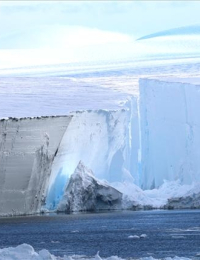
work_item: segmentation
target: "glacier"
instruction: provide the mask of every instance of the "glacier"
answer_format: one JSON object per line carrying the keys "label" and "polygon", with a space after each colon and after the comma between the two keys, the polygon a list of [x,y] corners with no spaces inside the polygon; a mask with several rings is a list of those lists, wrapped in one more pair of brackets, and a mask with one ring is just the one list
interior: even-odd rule
{"label": "glacier", "polygon": [[[122,203],[122,209],[162,208],[166,206],[170,199],[184,196],[188,190],[192,190],[194,182],[200,183],[198,146],[200,142],[198,108],[199,87],[198,78],[161,77],[148,79],[144,78],[139,81],[139,95],[120,92],[111,88],[105,95],[105,88],[99,87],[94,91],[91,85],[84,84],[79,90],[84,103],[76,105],[72,97],[77,90],[77,84],[68,79],[62,80],[70,86],[66,92],[66,96],[59,104],[53,100],[53,92],[44,100],[45,84],[42,78],[38,79],[39,89],[37,94],[39,100],[43,100],[42,104],[32,97],[34,93],[34,78],[30,79],[30,87],[22,94],[16,90],[24,80],[24,87],[28,79],[16,79],[17,86],[7,99],[9,107],[4,106],[1,111],[0,130],[0,176],[1,180],[0,215],[13,215],[32,214],[56,210],[65,193],[65,189],[80,160],[84,162],[85,166],[92,170],[99,181],[103,180],[123,194]],[[8,82],[14,82],[14,79],[5,79],[0,91],[3,98]],[[39,109],[47,111],[50,106],[49,114],[53,112],[58,114],[36,117]],[[52,84],[60,89],[65,89],[60,78],[52,80]],[[31,111],[25,109],[28,101],[32,102],[33,108],[31,113],[32,117],[26,117]],[[91,109],[93,102],[88,98],[86,90],[91,91],[90,97],[96,99],[95,109]],[[12,111],[17,117],[6,118],[5,115],[12,115]],[[80,108],[74,112],[70,112],[70,107]],[[12,103],[13,96],[18,102],[18,106]],[[61,115],[65,112],[65,116]]]}

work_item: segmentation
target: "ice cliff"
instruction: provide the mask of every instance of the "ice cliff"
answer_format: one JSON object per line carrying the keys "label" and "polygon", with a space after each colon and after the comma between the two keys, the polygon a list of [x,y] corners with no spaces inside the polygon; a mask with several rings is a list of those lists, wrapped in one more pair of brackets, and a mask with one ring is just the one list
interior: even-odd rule
{"label": "ice cliff", "polygon": [[131,164],[131,144],[130,140],[131,132],[130,121],[132,115],[128,107],[123,109],[113,110],[82,111],[72,113],[68,116],[25,118],[20,119],[12,118],[0,120],[0,186],[1,190],[0,203],[0,215],[7,215],[31,214],[45,210],[55,210],[63,195],[65,187],[76,168],[80,160],[84,161],[86,165],[94,171],[97,178],[109,181],[121,181],[123,178],[123,173],[130,170]]}
{"label": "ice cliff", "polygon": [[107,210],[122,209],[122,194],[117,190],[113,188],[107,183],[100,181],[96,178],[94,176],[93,172],[85,167],[83,163],[80,161],[75,171],[71,176],[66,188],[64,195],[58,205],[57,210],[67,212],[90,211]]}
{"label": "ice cliff", "polygon": [[42,118],[4,119],[0,120],[0,214],[3,215],[28,214],[40,212],[41,206],[45,200],[45,194],[47,187],[53,161],[64,133],[66,130],[71,120],[71,116],[64,117],[40,117]]}
{"label": "ice cliff", "polygon": [[161,80],[147,79],[140,79],[140,121],[141,143],[141,161],[139,161],[140,167],[140,185],[145,189],[158,187],[162,184],[164,180],[173,181],[179,179],[182,184],[191,184],[200,180],[200,169],[199,164],[200,152],[199,148],[200,144],[200,118],[199,114],[200,108],[200,85],[196,82],[190,81],[183,79],[165,79]]}
{"label": "ice cliff", "polygon": [[130,128],[128,127],[130,123],[130,111],[125,109],[122,109],[114,111],[105,111],[105,110],[78,112],[73,114],[73,117],[60,143],[57,154],[53,161],[46,201],[46,208],[51,210],[56,208],[64,192],[65,184],[69,181],[69,177],[73,174],[80,160],[84,162],[85,165],[93,171],[98,179],[104,179],[110,182],[123,180],[123,173],[126,171],[130,171],[131,163],[131,155]]}

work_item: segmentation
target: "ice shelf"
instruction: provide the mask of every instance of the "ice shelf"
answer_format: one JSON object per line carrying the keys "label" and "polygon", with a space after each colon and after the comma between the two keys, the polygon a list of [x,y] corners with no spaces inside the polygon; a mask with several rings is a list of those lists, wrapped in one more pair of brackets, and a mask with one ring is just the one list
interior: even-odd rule
{"label": "ice shelf", "polygon": [[[200,81],[196,78],[168,78],[159,79],[141,79],[139,83],[140,97],[119,93],[112,90],[105,94],[105,89],[100,87],[87,98],[86,90],[94,91],[91,85],[80,90],[83,104],[78,103],[77,108],[84,108],[71,113],[69,107],[76,107],[75,101],[79,102],[79,96],[73,99],[73,95],[77,92],[76,86],[70,90],[66,90],[66,100],[70,101],[65,106],[64,97],[59,104],[52,93],[45,93],[44,79],[38,79],[40,87],[38,97],[42,102],[34,101],[34,78],[30,88],[25,89],[26,94],[20,94],[15,87],[13,95],[17,103],[12,101],[12,91],[7,107],[1,111],[0,130],[0,215],[10,215],[31,214],[47,210],[56,210],[63,197],[67,183],[74,172],[80,160],[94,172],[95,178],[105,180],[116,187],[122,192],[129,187],[134,191],[124,192],[128,197],[128,205],[134,201],[134,205],[152,205],[163,206],[171,197],[161,185],[166,185],[169,192],[172,183],[171,194],[184,195],[183,189],[178,193],[174,192],[174,182],[189,188],[195,182],[200,182],[199,152],[200,140],[200,117],[198,113],[200,109]],[[55,110],[59,114],[54,116],[24,117],[30,112],[24,108],[29,100],[33,106],[33,116],[43,109],[47,111],[50,105],[49,113]],[[160,198],[163,189],[166,197],[158,203],[154,203],[154,195],[158,193]],[[3,118],[6,114],[11,115],[11,108],[18,117],[14,118]],[[91,109],[93,105],[91,98],[97,98],[96,109]],[[143,190],[158,188],[161,186],[161,190],[149,192]],[[4,97],[6,91],[2,86],[0,96]],[[58,82],[55,78],[53,90]],[[58,88],[65,88],[63,82]],[[66,116],[58,115],[65,112]],[[22,82],[19,78],[19,87]],[[45,98],[45,94],[50,95]]]}

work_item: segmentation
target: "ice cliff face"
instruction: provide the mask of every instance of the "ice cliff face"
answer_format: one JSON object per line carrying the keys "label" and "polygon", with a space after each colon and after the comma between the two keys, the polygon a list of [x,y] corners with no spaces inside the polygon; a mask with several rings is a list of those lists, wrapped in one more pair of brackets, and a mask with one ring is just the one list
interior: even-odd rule
{"label": "ice cliff face", "polygon": [[103,110],[93,111],[87,111],[78,113],[74,113],[68,128],[63,137],[58,151],[52,165],[52,169],[46,201],[46,208],[51,210],[56,208],[64,192],[65,184],[69,181],[69,177],[73,174],[80,160],[84,161],[84,164],[93,171],[98,179],[104,179],[110,182],[119,181],[119,182],[123,180],[124,172],[131,170],[131,148],[132,150],[131,141],[131,127],[129,127],[131,116],[130,111],[126,109],[121,109],[114,111],[107,111]]}
{"label": "ice cliff face", "polygon": [[42,204],[44,203],[46,191],[53,161],[58,149],[63,136],[71,120],[71,116],[67,116],[65,117],[50,117],[34,118],[14,119],[0,120],[0,214],[2,215],[29,214],[39,212]]}
{"label": "ice cliff face", "polygon": [[143,78],[140,82],[140,119],[141,141],[141,161],[139,161],[141,178],[140,183],[141,187],[145,188],[153,188],[161,185],[164,179],[171,181],[179,179],[182,184],[189,184],[200,180],[200,169],[199,164],[200,152],[199,148],[200,144],[200,117],[198,112],[200,109],[200,85],[185,83],[175,79],[176,82],[153,80]]}
{"label": "ice cliff face", "polygon": [[64,195],[57,208],[58,211],[72,212],[83,211],[91,211],[121,209],[122,205],[122,193],[121,193],[104,182],[100,181],[94,177],[94,175],[92,171],[86,168],[82,162],[79,163],[75,171],[70,178],[69,182],[66,188]]}
{"label": "ice cliff face", "polygon": [[0,215],[17,214],[29,214],[38,212],[42,209],[49,210],[55,210],[64,193],[64,189],[80,160],[84,161],[86,165],[94,171],[97,178],[104,179],[111,182],[116,181],[122,181],[125,172],[129,172],[132,166],[131,159],[132,157],[131,152],[132,146],[131,137],[132,131],[131,122],[132,114],[130,108],[127,107],[123,109],[113,110],[81,111],[73,113],[69,116],[48,117],[15,119],[2,119],[0,122],[0,188],[1,193],[0,198]]}
{"label": "ice cliff face", "polygon": [[[138,127],[137,98],[122,92],[82,82],[82,83],[63,78],[23,78],[4,78],[1,83],[0,90],[0,96],[2,100],[0,104],[0,118],[11,116],[23,119],[12,119],[0,120],[0,151],[1,155],[0,162],[1,193],[0,200],[2,204],[0,208],[0,214],[26,214],[38,212],[42,210],[55,210],[64,193],[65,186],[81,159],[87,167],[91,168],[97,178],[106,180],[110,182],[122,181],[134,172],[136,182],[138,178],[137,174],[138,140]],[[43,118],[35,116],[46,114],[48,117]],[[32,120],[26,116],[33,116]],[[65,117],[61,115],[71,115]],[[69,111],[78,111],[72,113]],[[9,186],[7,183],[9,178]]]}

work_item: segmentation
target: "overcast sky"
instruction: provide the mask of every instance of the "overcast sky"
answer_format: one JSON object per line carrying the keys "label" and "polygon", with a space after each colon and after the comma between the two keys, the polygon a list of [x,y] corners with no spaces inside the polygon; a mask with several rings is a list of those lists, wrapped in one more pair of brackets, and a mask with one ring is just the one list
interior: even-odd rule
{"label": "overcast sky", "polygon": [[162,30],[169,29],[175,27],[183,26],[200,23],[200,1],[136,1],[50,1],[0,1],[0,31],[1,37],[15,31],[26,29],[36,25],[73,25],[92,28],[114,32],[118,32],[135,36],[140,36]]}
{"label": "overcast sky", "polygon": [[[72,46],[76,46],[76,52],[83,46],[103,45],[110,46],[109,54],[114,49],[119,52],[121,47],[128,50],[128,46],[132,49],[132,41],[137,38],[145,35],[164,30],[179,27],[196,24],[200,24],[200,1],[142,1],[138,0],[134,1],[83,1],[22,1],[9,1],[5,0],[0,2],[0,49],[18,49],[43,48],[63,48],[68,49],[68,57],[73,56],[73,60],[75,56],[71,54],[73,53]],[[79,57],[88,51],[84,50],[79,55]],[[94,49],[94,54],[98,49]]]}

